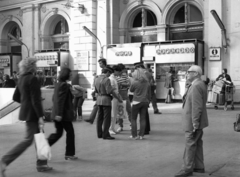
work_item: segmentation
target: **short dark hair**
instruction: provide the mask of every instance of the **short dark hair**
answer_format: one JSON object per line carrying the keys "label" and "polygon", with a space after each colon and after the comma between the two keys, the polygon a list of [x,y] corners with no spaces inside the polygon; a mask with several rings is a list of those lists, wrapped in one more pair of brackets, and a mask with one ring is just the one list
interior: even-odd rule
{"label": "short dark hair", "polygon": [[107,62],[106,59],[102,58],[98,60],[98,62],[102,62],[105,66],[107,66]]}
{"label": "short dark hair", "polygon": [[114,72],[112,68],[110,66],[106,66],[108,67],[102,69],[102,73],[106,74],[108,72],[113,73]]}
{"label": "short dark hair", "polygon": [[59,75],[59,81],[65,82],[66,81],[70,78],[71,69],[70,69],[66,67],[65,67],[61,69]]}
{"label": "short dark hair", "polygon": [[118,72],[122,71],[121,67],[117,65],[115,65],[111,68],[115,71],[120,71]]}
{"label": "short dark hair", "polygon": [[227,69],[225,68],[223,69],[226,74],[227,74]]}
{"label": "short dark hair", "polygon": [[7,81],[8,79],[9,81],[10,77],[8,74],[4,74],[4,75],[6,78]]}
{"label": "short dark hair", "polygon": [[121,63],[118,64],[118,66],[122,69],[120,70],[124,70],[125,69],[125,65],[124,65]]}

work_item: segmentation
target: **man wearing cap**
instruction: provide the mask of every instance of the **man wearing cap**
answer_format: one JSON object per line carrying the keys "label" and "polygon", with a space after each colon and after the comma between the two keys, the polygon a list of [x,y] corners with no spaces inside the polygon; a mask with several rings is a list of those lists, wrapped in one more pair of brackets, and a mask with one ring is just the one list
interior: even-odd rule
{"label": "man wearing cap", "polygon": [[174,177],[183,177],[192,176],[193,172],[201,173],[205,173],[203,150],[203,143],[202,139],[203,133],[203,129],[208,126],[208,117],[206,108],[207,96],[207,89],[205,83],[201,79],[202,71],[201,67],[196,65],[192,65],[187,72],[187,79],[190,83],[183,97],[183,106],[182,121],[183,129],[185,132],[185,149],[183,159],[184,163],[183,163],[182,168]]}
{"label": "man wearing cap", "polygon": [[95,89],[97,94],[98,94],[96,103],[97,103],[98,106],[97,133],[98,138],[102,138],[106,140],[112,140],[116,138],[110,136],[109,132],[109,128],[111,123],[111,104],[112,106],[111,99],[112,101],[112,96],[116,98],[120,102],[122,102],[122,100],[116,93],[111,85],[111,83],[109,77],[113,72],[112,68],[108,66],[106,68],[102,69],[102,74],[95,79]]}
{"label": "man wearing cap", "polygon": [[[84,121],[91,123],[89,124],[93,124],[94,121],[96,117],[98,111],[98,107],[96,103],[95,103],[92,111],[90,115],[89,119],[88,119]],[[99,66],[99,67],[103,69],[106,68],[107,64],[107,63],[106,59],[102,58],[98,60]],[[95,99],[97,94],[96,95],[95,89],[92,94],[93,98],[94,99]],[[95,76],[96,79],[98,76]],[[95,82],[95,79],[94,80]],[[93,84],[94,86],[94,83]]]}
{"label": "man wearing cap", "polygon": [[161,112],[159,112],[157,105],[157,101],[155,92],[156,88],[156,87],[155,83],[156,84],[153,76],[153,72],[151,68],[148,69],[148,70],[151,75],[150,85],[151,87],[151,100],[154,111],[154,114],[161,114]]}

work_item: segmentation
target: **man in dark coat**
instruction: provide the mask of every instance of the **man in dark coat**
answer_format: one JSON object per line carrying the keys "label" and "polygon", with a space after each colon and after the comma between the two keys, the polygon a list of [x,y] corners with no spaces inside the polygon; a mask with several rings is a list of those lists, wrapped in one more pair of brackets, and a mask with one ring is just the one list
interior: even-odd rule
{"label": "man in dark coat", "polygon": [[6,74],[3,76],[4,83],[3,81],[3,86],[1,87],[6,88],[14,88],[15,86],[15,81],[12,79],[10,79],[10,76]]}

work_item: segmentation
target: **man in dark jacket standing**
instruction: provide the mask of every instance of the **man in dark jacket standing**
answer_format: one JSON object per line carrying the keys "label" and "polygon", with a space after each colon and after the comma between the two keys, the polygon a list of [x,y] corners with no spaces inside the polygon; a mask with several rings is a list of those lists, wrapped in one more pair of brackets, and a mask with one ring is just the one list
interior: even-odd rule
{"label": "man in dark jacket standing", "polygon": [[102,74],[95,79],[95,88],[98,95],[96,103],[97,103],[98,107],[98,111],[97,128],[97,134],[98,138],[102,138],[108,140],[112,140],[116,138],[110,136],[109,129],[111,122],[111,97],[114,96],[120,102],[122,102],[122,100],[114,91],[114,90],[111,85],[110,79],[108,78],[113,72],[112,68],[111,68],[107,66],[106,68],[102,70]]}

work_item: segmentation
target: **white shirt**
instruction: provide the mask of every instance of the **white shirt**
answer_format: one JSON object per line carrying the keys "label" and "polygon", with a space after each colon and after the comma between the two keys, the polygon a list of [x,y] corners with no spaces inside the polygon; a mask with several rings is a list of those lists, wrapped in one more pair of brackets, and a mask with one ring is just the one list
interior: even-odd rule
{"label": "white shirt", "polygon": [[115,92],[115,93],[119,94],[118,84],[116,78],[117,77],[113,75],[115,74],[111,74],[109,78],[111,83],[111,85],[113,89]]}

